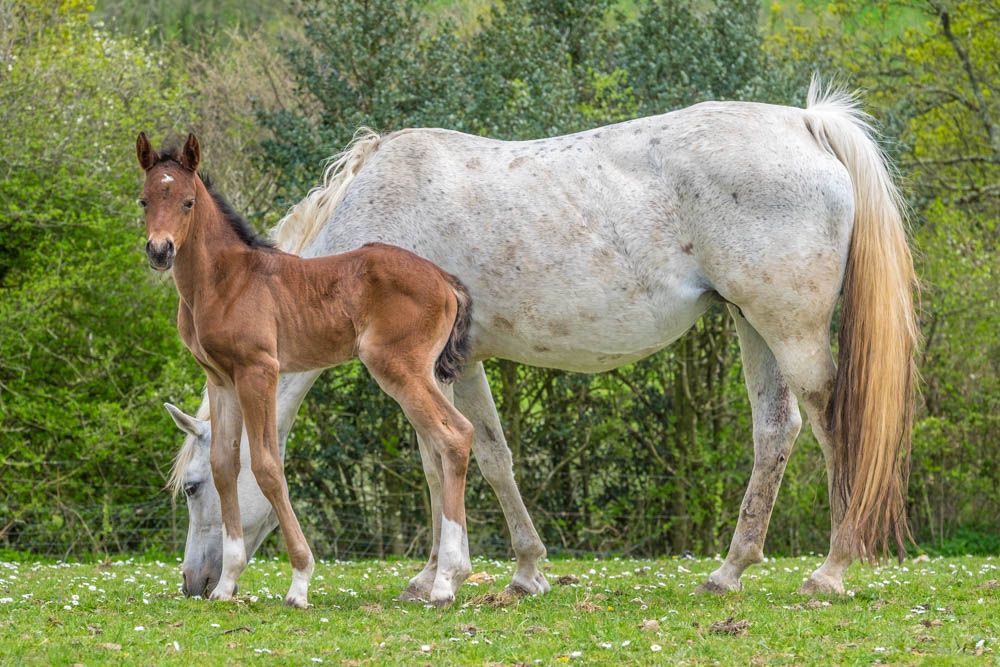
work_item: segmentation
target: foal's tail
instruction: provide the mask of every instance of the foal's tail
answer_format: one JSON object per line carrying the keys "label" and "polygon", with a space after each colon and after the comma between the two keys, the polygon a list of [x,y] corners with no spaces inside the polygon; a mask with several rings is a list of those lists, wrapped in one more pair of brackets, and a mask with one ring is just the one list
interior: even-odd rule
{"label": "foal's tail", "polygon": [[457,300],[457,313],[449,337],[435,364],[435,375],[441,382],[452,383],[461,376],[469,346],[469,331],[471,323],[472,301],[467,289],[458,278],[449,274],[444,274]]}
{"label": "foal's tail", "polygon": [[838,371],[828,414],[834,439],[834,487],[847,511],[836,537],[853,555],[872,561],[887,553],[891,536],[901,560],[905,552],[904,539],[909,535],[906,521],[905,498],[909,472],[914,386],[917,379],[914,356],[920,337],[913,301],[913,289],[917,284],[904,227],[902,198],[889,173],[886,159],[872,138],[873,129],[855,97],[842,91],[822,88],[815,76],[809,90],[805,122],[820,144],[828,147],[848,170],[854,187],[855,217],[843,287],[842,320],[840,325]]}

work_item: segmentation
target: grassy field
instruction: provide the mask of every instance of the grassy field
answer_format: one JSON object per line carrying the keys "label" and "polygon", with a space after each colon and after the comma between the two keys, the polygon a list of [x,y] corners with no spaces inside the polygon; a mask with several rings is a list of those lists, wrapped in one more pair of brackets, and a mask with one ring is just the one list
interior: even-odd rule
{"label": "grassy field", "polygon": [[455,605],[444,610],[393,600],[421,565],[414,561],[323,562],[317,565],[308,611],[282,607],[291,572],[285,560],[255,560],[242,578],[239,602],[216,603],[180,596],[179,563],[128,559],[85,564],[8,562],[0,564],[0,662],[8,664],[132,664],[327,663],[355,665],[393,663],[551,664],[556,663],[745,664],[1000,663],[1000,559],[989,557],[946,558],[876,569],[854,565],[848,575],[849,596],[811,599],[795,595],[794,589],[821,559],[816,556],[767,560],[744,575],[745,591],[725,596],[696,596],[693,589],[716,564],[715,560],[553,560],[545,567],[554,588],[548,596],[510,600],[502,593],[514,564],[480,559],[474,563],[476,585],[463,585]]}

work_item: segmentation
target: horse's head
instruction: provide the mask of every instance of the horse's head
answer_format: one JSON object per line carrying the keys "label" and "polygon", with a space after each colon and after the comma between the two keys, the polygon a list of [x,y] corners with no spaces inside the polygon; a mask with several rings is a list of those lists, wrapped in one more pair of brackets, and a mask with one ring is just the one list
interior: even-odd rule
{"label": "horse's head", "polygon": [[[223,537],[220,498],[213,481],[210,462],[211,433],[210,423],[190,416],[169,403],[164,405],[179,428],[187,434],[172,479],[176,489],[185,493],[189,515],[189,523],[182,567],[184,593],[189,596],[200,595],[206,596],[213,590],[221,575]],[[277,525],[277,519],[269,502],[260,489],[250,469],[249,446],[245,431],[241,443],[241,470],[238,481],[238,494],[247,558],[252,557],[264,539]]]}
{"label": "horse's head", "polygon": [[136,150],[139,164],[145,172],[145,183],[138,203],[144,208],[148,239],[146,246],[147,258],[152,268],[162,271],[171,268],[175,254],[188,236],[196,200],[197,184],[197,168],[200,161],[200,146],[196,137],[190,133],[182,150],[156,153],[144,132],[137,136]]}

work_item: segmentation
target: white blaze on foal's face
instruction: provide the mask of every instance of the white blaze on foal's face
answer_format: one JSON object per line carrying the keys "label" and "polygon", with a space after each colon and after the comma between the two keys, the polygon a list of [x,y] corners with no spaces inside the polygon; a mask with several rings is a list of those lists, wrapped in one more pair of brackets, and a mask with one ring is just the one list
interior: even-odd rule
{"label": "white blaze on foal's face", "polygon": [[173,181],[174,180],[170,175],[169,173],[164,173],[164,174],[160,182],[163,183],[169,183]]}

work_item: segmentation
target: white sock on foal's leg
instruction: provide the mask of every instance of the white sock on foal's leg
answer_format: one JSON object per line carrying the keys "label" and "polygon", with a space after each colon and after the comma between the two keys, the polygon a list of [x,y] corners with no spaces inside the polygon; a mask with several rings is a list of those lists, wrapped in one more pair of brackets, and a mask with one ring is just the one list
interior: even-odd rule
{"label": "white sock on foal's leg", "polygon": [[468,555],[468,538],[465,528],[459,523],[442,516],[441,538],[438,556],[438,565],[430,597],[431,603],[440,606],[449,604],[455,599],[455,593],[471,572],[471,562]]}
{"label": "white sock on foal's leg", "polygon": [[220,580],[208,597],[213,600],[231,600],[235,590],[237,580],[246,567],[246,555],[243,537],[230,538],[224,526],[223,531],[223,567]]}
{"label": "white sock on foal's leg", "polygon": [[285,605],[300,608],[304,608],[308,607],[308,593],[309,583],[315,568],[315,561],[311,554],[307,567],[301,570],[293,568],[292,581],[289,591],[285,599]]}

